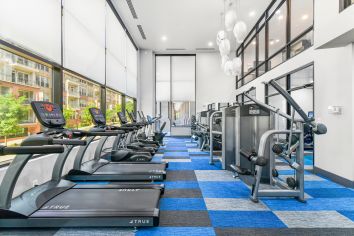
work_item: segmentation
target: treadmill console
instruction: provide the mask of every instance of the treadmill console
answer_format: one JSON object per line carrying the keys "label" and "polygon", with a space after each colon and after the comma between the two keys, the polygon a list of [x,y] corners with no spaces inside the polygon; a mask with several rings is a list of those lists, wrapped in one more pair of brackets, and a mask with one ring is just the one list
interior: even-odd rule
{"label": "treadmill console", "polygon": [[31,104],[33,110],[39,122],[44,126],[48,128],[61,128],[65,126],[66,122],[60,107],[58,104],[53,103],[49,102],[37,101],[32,101]]}
{"label": "treadmill console", "polygon": [[121,123],[124,124],[128,123],[127,119],[123,112],[118,112],[118,116]]}
{"label": "treadmill console", "polygon": [[95,124],[98,125],[106,125],[106,121],[105,117],[100,109],[96,108],[90,108],[89,111]]}

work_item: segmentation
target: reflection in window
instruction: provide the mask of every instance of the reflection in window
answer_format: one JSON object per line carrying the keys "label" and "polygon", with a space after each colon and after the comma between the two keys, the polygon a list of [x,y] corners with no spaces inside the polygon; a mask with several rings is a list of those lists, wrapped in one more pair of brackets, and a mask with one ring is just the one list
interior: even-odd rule
{"label": "reflection in window", "polygon": [[290,87],[290,89],[292,89],[307,85],[313,84],[314,82],[314,70],[313,66],[309,66],[297,72],[291,74]]}
{"label": "reflection in window", "polygon": [[[256,68],[256,39],[254,39],[246,48],[244,52],[244,75],[245,75],[252,71]],[[255,76],[255,72],[251,74],[254,74]]]}
{"label": "reflection in window", "polygon": [[313,45],[313,31],[310,31],[299,39],[291,44],[290,51],[291,57],[295,56],[296,55],[305,50]]}
{"label": "reflection in window", "polygon": [[266,44],[265,37],[265,27],[263,27],[263,28],[259,33],[258,38],[259,36],[259,43],[258,47],[259,52],[258,65],[259,66],[258,71],[258,76],[259,76],[265,73],[266,69],[265,62],[265,42]]}
{"label": "reflection in window", "polygon": [[[273,17],[270,20],[268,24],[269,24],[269,39],[268,43],[269,49],[269,56],[271,56],[278,52],[280,49],[286,45],[286,28],[287,8],[287,4],[283,4],[275,13]],[[286,54],[285,57],[279,57],[282,58],[286,58]]]}
{"label": "reflection in window", "polygon": [[175,127],[179,127],[190,126],[191,124],[191,115],[194,114],[195,106],[195,102],[184,101],[182,102],[172,102],[172,106],[173,110],[172,111],[172,125]]}
{"label": "reflection in window", "polygon": [[[286,77],[282,77],[282,78],[276,80],[276,81],[281,87],[282,88],[286,90],[287,89],[286,82]],[[273,95],[271,94],[279,93],[272,87],[274,86],[269,85],[268,88],[268,95]]]}
{"label": "reflection in window", "polygon": [[[42,101],[52,101],[52,69],[48,66],[40,63],[31,58],[16,54],[0,48],[0,134],[0,144],[4,144],[9,146],[21,144],[21,141],[27,136],[39,132],[41,128],[39,123],[36,121],[35,116],[30,106],[30,102],[35,100]],[[13,155],[0,157],[0,163],[3,162],[9,161],[14,157]],[[45,83],[38,83],[36,78],[40,78],[41,81],[45,81]],[[42,70],[38,68],[44,68]]]}
{"label": "reflection in window", "polygon": [[300,0],[293,0],[295,1],[291,1],[291,24],[292,22],[291,29],[291,41],[302,33],[307,29],[313,25],[313,0],[308,0],[304,1]]}
{"label": "reflection in window", "polygon": [[64,72],[63,87],[63,110],[66,121],[66,126],[70,128],[74,128],[89,129],[93,125],[91,116],[89,112],[89,108],[95,107],[100,108],[101,92],[101,88],[99,85],[89,81],[81,77],[72,74],[68,72]]}
{"label": "reflection in window", "polygon": [[120,93],[110,89],[106,89],[106,116],[107,124],[111,124],[112,125],[116,124],[120,124],[117,114],[117,113],[122,111],[122,96]]}

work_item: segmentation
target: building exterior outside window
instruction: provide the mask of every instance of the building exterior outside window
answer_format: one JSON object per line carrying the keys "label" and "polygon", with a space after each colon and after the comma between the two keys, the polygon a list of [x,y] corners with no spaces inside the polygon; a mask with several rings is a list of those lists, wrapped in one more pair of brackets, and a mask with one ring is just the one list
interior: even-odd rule
{"label": "building exterior outside window", "polygon": [[[34,114],[30,106],[31,101],[52,101],[52,68],[34,59],[0,48],[0,143],[7,144],[8,146],[17,145],[27,136],[39,132],[41,128],[39,123],[37,122]],[[0,163],[4,161],[9,161],[13,156],[0,157]]]}
{"label": "building exterior outside window", "polygon": [[93,125],[91,116],[89,112],[89,108],[94,107],[100,108],[101,92],[101,87],[97,84],[78,76],[65,71],[64,73],[63,86],[63,112],[66,119],[67,127],[71,128],[75,128],[88,129]]}
{"label": "building exterior outside window", "polygon": [[120,124],[117,114],[117,113],[122,111],[122,96],[120,93],[110,89],[106,89],[106,119],[108,124]]}

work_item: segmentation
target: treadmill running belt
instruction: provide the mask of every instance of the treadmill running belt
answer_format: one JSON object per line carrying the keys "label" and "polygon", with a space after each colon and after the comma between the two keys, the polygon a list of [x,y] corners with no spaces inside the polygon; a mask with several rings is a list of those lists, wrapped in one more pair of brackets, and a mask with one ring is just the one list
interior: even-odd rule
{"label": "treadmill running belt", "polygon": [[[70,189],[55,197],[42,206],[39,211],[51,211],[59,210],[57,211],[66,210],[70,215],[70,211],[74,212],[79,211],[90,212],[91,217],[93,212],[107,212],[108,215],[110,212],[149,211],[153,210],[158,207],[161,190],[149,189]],[[32,216],[36,216],[35,212]]]}
{"label": "treadmill running belt", "polygon": [[109,163],[97,169],[93,174],[123,174],[144,173],[164,173],[165,171],[165,164],[136,164],[138,163],[133,164],[129,164]]}

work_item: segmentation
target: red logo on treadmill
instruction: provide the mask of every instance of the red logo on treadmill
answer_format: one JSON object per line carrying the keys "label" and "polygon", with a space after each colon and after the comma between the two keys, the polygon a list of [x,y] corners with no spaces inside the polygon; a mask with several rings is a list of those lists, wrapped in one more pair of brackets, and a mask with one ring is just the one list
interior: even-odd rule
{"label": "red logo on treadmill", "polygon": [[54,107],[53,106],[52,104],[44,104],[44,107],[46,111],[51,112],[52,112]]}

